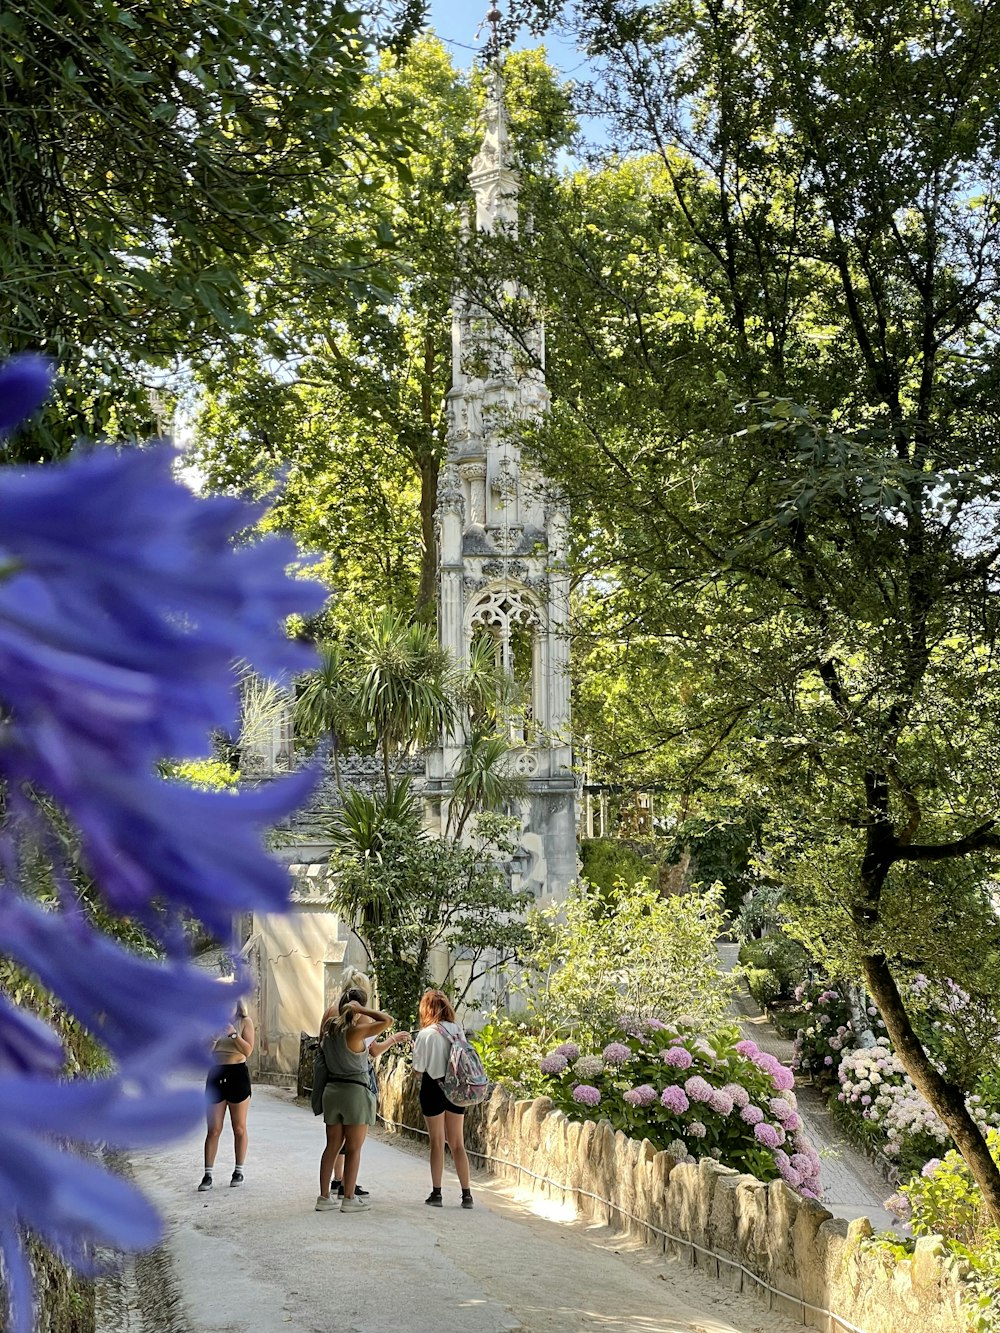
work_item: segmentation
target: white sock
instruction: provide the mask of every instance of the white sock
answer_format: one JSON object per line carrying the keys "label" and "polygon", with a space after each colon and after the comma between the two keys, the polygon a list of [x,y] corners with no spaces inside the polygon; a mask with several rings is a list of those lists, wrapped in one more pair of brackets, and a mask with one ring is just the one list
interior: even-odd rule
{"label": "white sock", "polygon": [[245,1164],[235,1164],[234,1169],[234,1174],[238,1172],[245,1175],[246,1169]]}
{"label": "white sock", "polygon": [[205,1166],[204,1173],[207,1177],[212,1178],[214,1169],[214,1167],[210,1166]]}

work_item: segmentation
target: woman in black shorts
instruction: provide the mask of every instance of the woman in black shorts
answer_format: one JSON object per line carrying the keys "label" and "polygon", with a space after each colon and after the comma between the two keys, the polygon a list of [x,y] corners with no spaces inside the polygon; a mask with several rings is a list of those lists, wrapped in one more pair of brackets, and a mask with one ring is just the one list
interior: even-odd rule
{"label": "woman in black shorts", "polygon": [[459,1035],[462,1031],[448,997],[440,990],[427,990],[422,997],[419,1006],[420,1030],[414,1042],[412,1061],[413,1074],[420,1076],[419,1099],[429,1138],[432,1191],[424,1202],[433,1207],[443,1207],[442,1186],[445,1141],[449,1147],[462,1190],[461,1207],[473,1208],[468,1159],[464,1144],[464,1108],[453,1105],[445,1096],[440,1083],[446,1072],[452,1044],[451,1035]]}
{"label": "woman in black shorts", "polygon": [[205,1172],[198,1189],[202,1192],[213,1189],[213,1168],[228,1107],[234,1137],[235,1163],[230,1185],[236,1187],[244,1183],[244,1168],[248,1145],[247,1120],[252,1088],[246,1059],[254,1050],[255,1030],[244,1000],[237,1001],[233,1019],[226,1033],[213,1043],[213,1064],[206,1079],[207,1129],[204,1151]]}

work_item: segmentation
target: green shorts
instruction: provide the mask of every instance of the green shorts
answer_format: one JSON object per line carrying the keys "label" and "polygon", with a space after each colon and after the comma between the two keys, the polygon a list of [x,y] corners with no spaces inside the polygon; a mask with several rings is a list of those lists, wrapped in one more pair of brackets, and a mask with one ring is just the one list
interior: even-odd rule
{"label": "green shorts", "polygon": [[324,1123],[328,1124],[357,1125],[373,1126],[376,1121],[376,1101],[368,1087],[359,1083],[339,1082],[328,1082],[323,1092],[322,1106]]}

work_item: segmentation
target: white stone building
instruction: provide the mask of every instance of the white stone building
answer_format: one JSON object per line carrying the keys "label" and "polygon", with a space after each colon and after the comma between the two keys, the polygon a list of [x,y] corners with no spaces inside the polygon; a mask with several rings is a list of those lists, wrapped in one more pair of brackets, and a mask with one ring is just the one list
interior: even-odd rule
{"label": "white stone building", "polygon": [[[458,663],[467,663],[474,638],[488,635],[498,660],[520,685],[523,704],[511,722],[512,768],[525,782],[520,842],[512,871],[515,887],[528,888],[544,903],[560,898],[577,874],[575,780],[571,766],[566,507],[541,477],[522,466],[518,429],[544,415],[550,402],[544,379],[544,339],[540,324],[519,343],[461,291],[453,301],[453,376],[448,401],[448,451],[438,490],[439,628],[441,641]],[[282,850],[293,870],[295,910],[289,915],[248,918],[242,933],[247,958],[256,979],[259,1025],[258,1074],[285,1075],[296,1069],[300,1031],[315,1032],[322,1009],[332,1000],[344,963],[365,966],[364,952],[348,926],[324,906],[325,868],[330,849],[322,830],[337,805],[335,785],[329,781],[295,830],[294,844]],[[475,197],[475,226],[482,231],[518,230],[519,177],[512,160],[502,76],[493,68],[483,144],[473,163],[469,181]],[[461,758],[463,737],[450,735],[427,759],[423,789],[431,822],[446,821],[450,779]],[[288,763],[288,726],[261,746],[258,764],[266,770]]]}

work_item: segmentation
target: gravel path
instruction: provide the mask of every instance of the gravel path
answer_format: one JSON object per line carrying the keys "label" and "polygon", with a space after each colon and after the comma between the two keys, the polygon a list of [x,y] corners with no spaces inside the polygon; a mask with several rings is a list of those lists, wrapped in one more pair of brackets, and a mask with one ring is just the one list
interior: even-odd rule
{"label": "gravel path", "polygon": [[[819,1091],[809,1083],[797,1080],[795,1090],[799,1111],[811,1142],[822,1157],[823,1203],[835,1216],[850,1219],[867,1216],[877,1230],[898,1227],[896,1219],[881,1206],[893,1190],[869,1158],[853,1146],[842,1134]],[[793,1062],[794,1044],[775,1029],[745,987],[741,986],[734,999],[733,1010],[747,1036],[789,1066]],[[725,970],[732,973],[737,966],[739,945],[719,944],[718,949]]]}
{"label": "gravel path", "polygon": [[[245,1186],[228,1188],[231,1139],[220,1152],[215,1190],[199,1195],[201,1135],[135,1162],[136,1176],[167,1219],[166,1251],[172,1271],[171,1333],[482,1333],[756,1333],[804,1333],[803,1326],[729,1290],[697,1271],[600,1226],[575,1220],[563,1208],[483,1175],[474,1179],[476,1205],[472,1213],[459,1209],[454,1175],[445,1175],[445,1207],[435,1211],[422,1204],[429,1184],[426,1159],[418,1144],[372,1136],[364,1148],[362,1179],[374,1199],[371,1211],[351,1216],[313,1210],[322,1125],[284,1089],[256,1088],[249,1118],[251,1145]],[[139,1323],[104,1323],[100,1333],[140,1330]]]}

